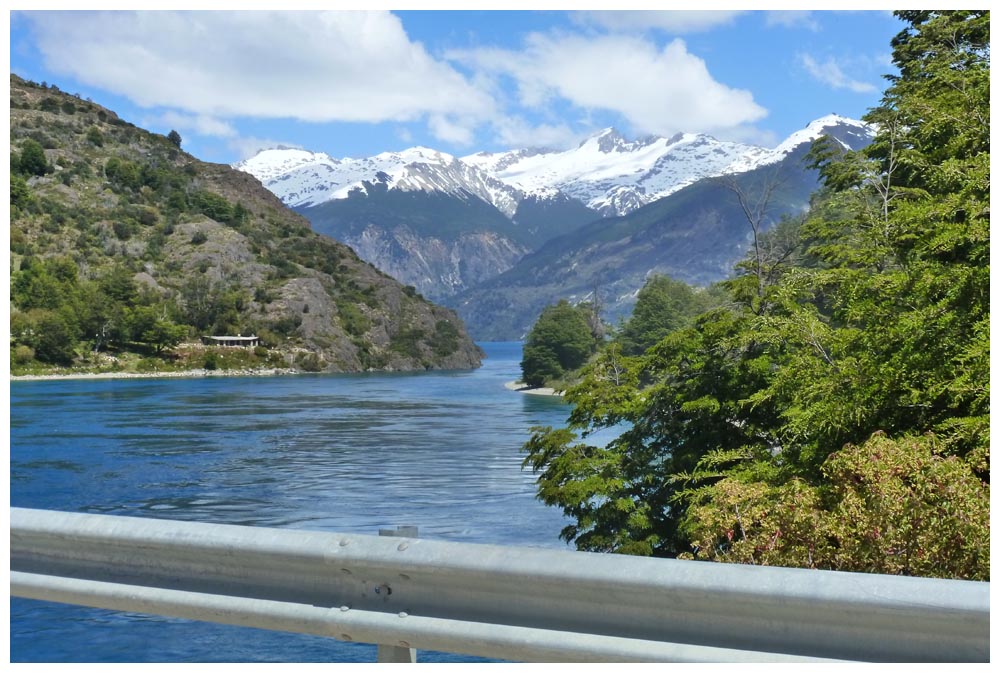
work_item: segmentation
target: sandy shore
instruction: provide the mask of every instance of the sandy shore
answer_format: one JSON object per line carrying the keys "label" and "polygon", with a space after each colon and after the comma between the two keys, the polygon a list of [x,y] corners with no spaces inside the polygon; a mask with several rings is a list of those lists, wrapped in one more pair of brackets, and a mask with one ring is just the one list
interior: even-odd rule
{"label": "sandy shore", "polygon": [[563,396],[562,392],[557,391],[552,388],[545,387],[531,388],[522,383],[512,381],[504,384],[507,389],[527,394],[549,396]]}
{"label": "sandy shore", "polygon": [[81,373],[10,376],[10,381],[31,381],[80,379],[84,380],[95,379],[125,379],[223,377],[262,376],[273,376],[295,374],[297,370],[287,369],[275,369],[236,370],[215,370],[197,369],[174,372],[157,372],[145,373],[123,372]]}

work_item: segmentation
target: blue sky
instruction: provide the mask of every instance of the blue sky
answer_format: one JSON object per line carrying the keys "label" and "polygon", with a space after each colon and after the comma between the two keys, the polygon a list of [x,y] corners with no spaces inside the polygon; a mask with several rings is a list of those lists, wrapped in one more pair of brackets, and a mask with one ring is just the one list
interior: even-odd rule
{"label": "blue sky", "polygon": [[163,134],[174,128],[184,137],[184,148],[204,160],[230,163],[278,143],[326,152],[335,157],[362,156],[424,144],[457,155],[530,146],[570,147],[598,129],[613,125],[629,137],[695,132],[771,146],[814,119],[832,113],[857,118],[879,102],[887,73],[892,73],[889,41],[903,26],[887,11],[407,11],[253,11],[109,11],[103,12],[15,11],[10,14],[10,71],[35,81],[45,81],[109,107],[135,124]]}

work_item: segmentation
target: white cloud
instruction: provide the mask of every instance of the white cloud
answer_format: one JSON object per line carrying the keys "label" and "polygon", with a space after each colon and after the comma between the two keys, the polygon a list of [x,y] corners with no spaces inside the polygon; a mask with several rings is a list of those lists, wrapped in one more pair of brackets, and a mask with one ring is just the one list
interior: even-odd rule
{"label": "white cloud", "polygon": [[766,12],[766,17],[765,24],[770,27],[778,26],[788,28],[793,28],[802,27],[814,31],[820,30],[820,26],[818,22],[815,18],[813,12],[806,10],[771,10]]}
{"label": "white cloud", "polygon": [[[458,115],[481,120],[494,114],[494,101],[446,63],[433,59],[421,44],[409,40],[398,17],[385,12],[344,11],[340,12],[198,12],[27,12],[48,69],[71,76],[83,83],[125,96],[142,107],[168,107],[205,119],[234,117],[289,118],[312,122],[345,121],[412,121],[428,115]],[[452,133],[452,128],[438,124],[445,133]]]}
{"label": "white cloud", "polygon": [[818,62],[808,54],[799,54],[799,61],[808,73],[817,80],[836,89],[847,89],[856,93],[868,93],[878,90],[874,85],[864,82],[852,79],[845,74],[835,59],[830,57],[823,63]]}
{"label": "white cloud", "polygon": [[639,31],[656,29],[675,34],[702,32],[721,26],[730,24],[743,11],[713,10],[676,10],[670,11],[622,10],[620,11],[583,11],[573,13],[572,17],[575,22],[604,28],[613,31]]}
{"label": "white cloud", "polygon": [[204,115],[193,115],[181,113],[174,111],[168,111],[157,116],[144,118],[141,123],[145,127],[168,127],[180,131],[192,131],[198,135],[220,137],[233,137],[237,135],[237,131],[231,124],[213,117]]}
{"label": "white cloud", "polygon": [[239,136],[229,140],[226,144],[228,148],[237,153],[240,161],[254,156],[264,149],[283,148],[305,149],[299,144],[249,136]]}
{"label": "white cloud", "polygon": [[495,122],[496,142],[502,146],[509,147],[528,147],[561,149],[578,143],[584,137],[564,124],[532,124],[520,117],[509,116]]}
{"label": "white cloud", "polygon": [[465,146],[472,144],[474,137],[474,123],[470,123],[469,120],[459,120],[446,115],[434,114],[428,118],[428,128],[434,136],[442,141],[458,145]]}
{"label": "white cloud", "polygon": [[621,35],[587,37],[576,35],[545,35],[536,33],[528,36],[523,49],[516,51],[489,49],[454,52],[448,56],[498,76],[509,76],[516,79],[521,105],[537,108],[548,107],[554,99],[562,99],[582,109],[597,109],[616,112],[626,118],[636,132],[667,135],[682,131],[715,132],[759,120],[768,112],[755,102],[749,91],[730,88],[714,80],[703,60],[689,53],[684,42],[678,38],[661,48],[649,40]]}
{"label": "white cloud", "polygon": [[413,140],[413,134],[408,128],[404,127],[398,127],[396,130],[396,134],[399,139],[406,143],[411,143]]}

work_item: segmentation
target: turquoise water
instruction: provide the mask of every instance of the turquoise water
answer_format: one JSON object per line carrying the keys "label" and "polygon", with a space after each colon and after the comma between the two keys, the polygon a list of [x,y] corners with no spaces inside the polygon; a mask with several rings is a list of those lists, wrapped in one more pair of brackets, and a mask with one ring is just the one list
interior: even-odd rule
{"label": "turquoise water", "polygon": [[[464,372],[186,379],[12,382],[11,387],[11,506],[237,524],[376,534],[381,526],[417,525],[421,538],[566,549],[557,536],[565,522],[560,513],[536,501],[533,474],[521,470],[520,448],[533,425],[562,425],[568,410],[562,399],[513,393],[502,386],[519,376],[520,343],[482,344],[489,357],[480,370]],[[11,662],[275,662],[374,661],[374,646],[343,643],[327,639],[17,599],[11,599]],[[421,652],[423,661],[465,661],[465,657]]]}

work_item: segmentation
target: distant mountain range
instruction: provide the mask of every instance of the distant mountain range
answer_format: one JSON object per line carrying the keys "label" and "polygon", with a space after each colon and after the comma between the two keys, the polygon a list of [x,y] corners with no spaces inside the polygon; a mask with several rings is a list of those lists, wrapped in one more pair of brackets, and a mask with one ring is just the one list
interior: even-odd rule
{"label": "distant mountain range", "polygon": [[422,146],[361,159],[335,159],[326,154],[286,148],[269,149],[233,166],[254,176],[285,203],[307,217],[315,230],[351,245],[362,258],[429,297],[457,308],[476,338],[519,338],[544,305],[564,297],[582,299],[596,287],[606,294],[612,317],[627,311],[645,277],[652,273],[664,273],[699,284],[724,278],[745,248],[747,230],[730,191],[718,185],[718,176],[738,176],[746,186],[770,176],[782,182],[769,219],[805,209],[817,178],[801,161],[813,140],[825,134],[836,138],[845,148],[858,149],[870,143],[872,132],[864,123],[835,115],[816,120],[772,149],[720,140],[699,133],[629,140],[613,129],[605,129],[569,150],[524,149],[457,157]]}

